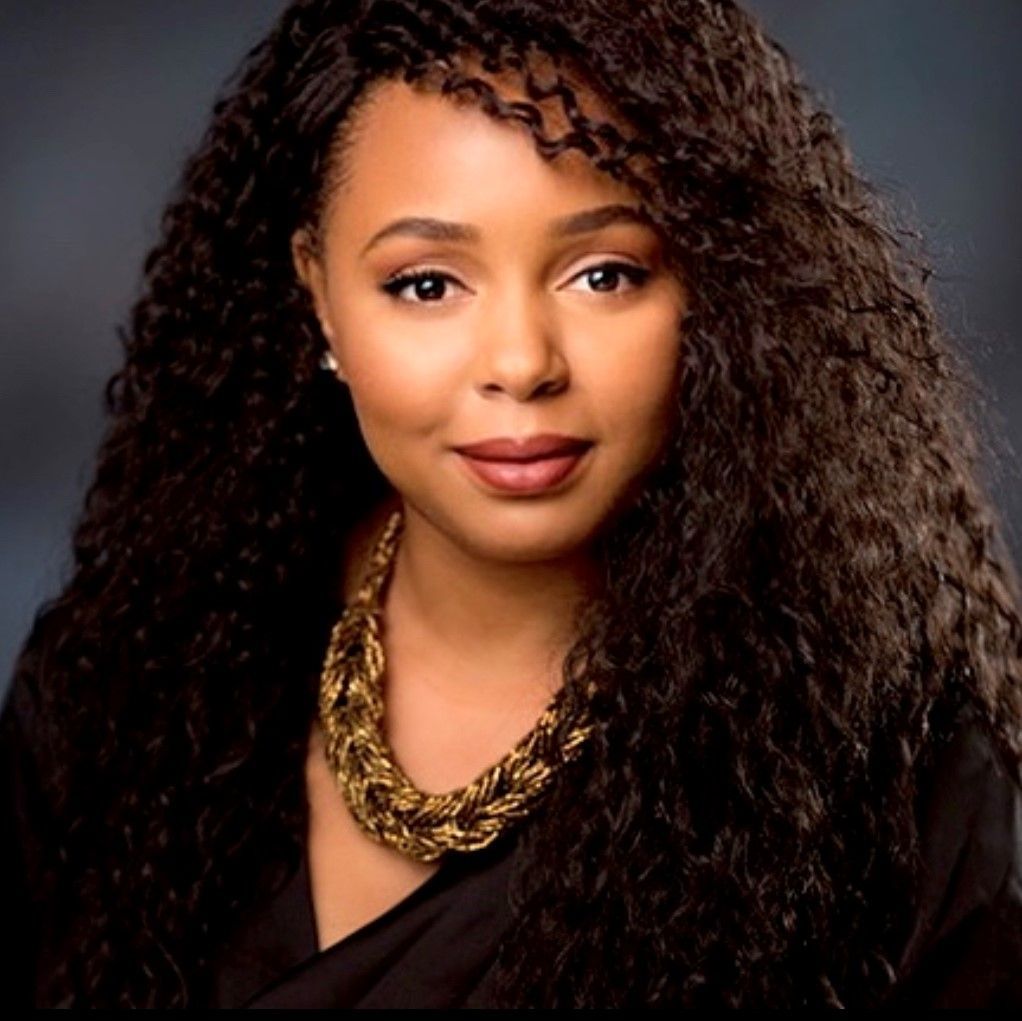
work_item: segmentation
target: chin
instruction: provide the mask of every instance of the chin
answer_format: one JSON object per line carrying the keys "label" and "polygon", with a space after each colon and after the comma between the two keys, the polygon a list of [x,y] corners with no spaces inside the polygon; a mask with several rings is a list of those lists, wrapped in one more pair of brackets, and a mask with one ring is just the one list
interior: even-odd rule
{"label": "chin", "polygon": [[508,514],[496,509],[486,517],[488,528],[472,527],[472,534],[480,554],[513,563],[526,563],[561,559],[581,555],[591,544],[599,526],[599,521],[576,519],[548,508],[532,508],[514,509]]}

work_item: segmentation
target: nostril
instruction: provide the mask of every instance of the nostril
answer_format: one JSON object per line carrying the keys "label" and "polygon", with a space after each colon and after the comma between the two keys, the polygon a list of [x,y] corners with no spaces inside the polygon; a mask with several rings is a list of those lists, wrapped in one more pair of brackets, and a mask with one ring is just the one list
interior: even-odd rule
{"label": "nostril", "polygon": [[515,386],[505,382],[491,381],[482,385],[481,390],[485,393],[507,393],[520,399],[531,399],[539,397],[556,395],[566,389],[568,385],[567,377],[548,377],[533,385]]}
{"label": "nostril", "polygon": [[566,386],[566,381],[562,379],[552,379],[541,382],[536,389],[536,395],[550,395],[558,393],[564,390]]}

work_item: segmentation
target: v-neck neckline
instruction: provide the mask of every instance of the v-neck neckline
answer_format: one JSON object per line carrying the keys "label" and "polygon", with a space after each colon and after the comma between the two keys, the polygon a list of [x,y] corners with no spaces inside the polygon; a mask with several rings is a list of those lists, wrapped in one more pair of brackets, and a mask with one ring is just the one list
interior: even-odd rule
{"label": "v-neck neckline", "polygon": [[321,947],[312,889],[311,872],[309,861],[309,841],[306,836],[301,856],[299,881],[304,909],[308,919],[307,928],[311,938],[310,956],[316,956],[339,953],[352,944],[370,936],[378,929],[391,922],[423,900],[429,897],[437,887],[443,885],[451,873],[456,871],[458,854],[454,853],[444,855],[435,871],[404,896],[382,912],[337,940]]}

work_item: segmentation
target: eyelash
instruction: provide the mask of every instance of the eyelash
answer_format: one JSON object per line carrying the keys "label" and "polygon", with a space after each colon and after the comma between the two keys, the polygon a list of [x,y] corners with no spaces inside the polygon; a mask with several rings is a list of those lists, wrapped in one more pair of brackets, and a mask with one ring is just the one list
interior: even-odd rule
{"label": "eyelash", "polygon": [[[391,277],[381,285],[381,289],[396,301],[405,301],[399,297],[400,292],[410,285],[422,280],[438,278],[456,282],[453,276],[443,271],[431,269],[427,267]],[[619,273],[631,282],[634,288],[640,288],[651,274],[651,270],[621,261],[608,261],[588,267],[575,276],[579,277],[600,270],[612,270]],[[628,292],[616,291],[606,292],[593,290],[593,294],[605,294],[612,297],[621,296]],[[440,301],[411,301],[406,303],[427,305],[440,303]]]}

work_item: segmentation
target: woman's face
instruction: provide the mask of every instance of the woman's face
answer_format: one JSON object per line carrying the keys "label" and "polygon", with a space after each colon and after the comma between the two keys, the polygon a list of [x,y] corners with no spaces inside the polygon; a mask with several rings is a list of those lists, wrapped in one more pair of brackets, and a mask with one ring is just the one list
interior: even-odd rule
{"label": "woman's face", "polygon": [[[387,80],[356,115],[342,188],[333,194],[325,214],[321,259],[308,254],[301,231],[292,239],[296,269],[313,294],[317,315],[351,396],[367,447],[411,514],[419,514],[464,548],[487,557],[517,561],[544,560],[578,553],[631,494],[660,449],[670,418],[684,289],[662,264],[658,233],[621,210],[639,208],[633,192],[600,173],[578,152],[562,153],[552,165],[543,161],[523,125],[495,121],[473,106]],[[509,460],[474,460],[458,448],[494,439],[515,441],[551,435],[577,441],[558,450],[495,451]]]}

